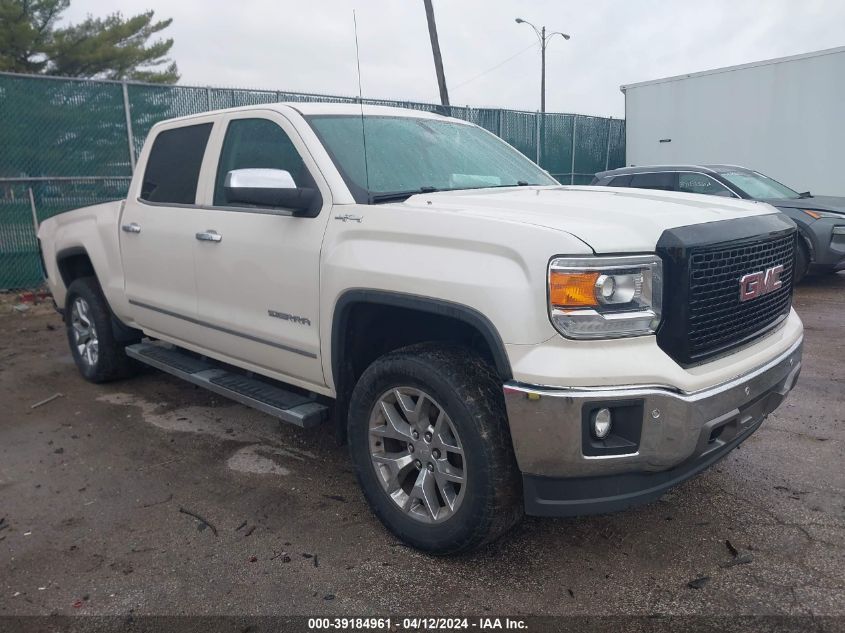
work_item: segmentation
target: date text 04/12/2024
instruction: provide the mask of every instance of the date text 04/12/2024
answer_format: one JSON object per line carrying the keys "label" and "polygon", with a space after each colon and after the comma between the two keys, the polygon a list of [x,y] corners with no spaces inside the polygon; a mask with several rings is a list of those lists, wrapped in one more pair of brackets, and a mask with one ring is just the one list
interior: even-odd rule
{"label": "date text 04/12/2024", "polygon": [[440,630],[468,630],[472,629],[482,631],[505,630],[523,630],[527,628],[526,622],[520,619],[493,617],[468,618],[426,617],[408,617],[400,619],[384,618],[308,618],[308,630],[337,630],[350,631],[383,630],[410,630],[417,631]]}

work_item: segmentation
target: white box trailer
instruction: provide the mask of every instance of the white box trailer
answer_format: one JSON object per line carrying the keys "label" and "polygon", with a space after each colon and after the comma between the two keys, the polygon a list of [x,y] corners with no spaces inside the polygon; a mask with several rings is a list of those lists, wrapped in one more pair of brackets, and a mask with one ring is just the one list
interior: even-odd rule
{"label": "white box trailer", "polygon": [[799,191],[810,191],[815,194],[845,196],[845,46],[815,52],[621,86],[625,98],[626,120],[626,165],[685,164],[733,164],[755,169]]}

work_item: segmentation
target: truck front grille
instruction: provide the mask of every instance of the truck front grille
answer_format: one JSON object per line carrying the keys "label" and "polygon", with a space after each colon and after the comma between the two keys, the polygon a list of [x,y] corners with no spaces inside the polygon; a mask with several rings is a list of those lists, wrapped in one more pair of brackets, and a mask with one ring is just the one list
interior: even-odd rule
{"label": "truck front grille", "polygon": [[[791,305],[793,261],[795,238],[794,234],[779,238],[742,244],[718,245],[696,249],[691,252],[689,262],[689,305],[687,323],[689,356],[693,360],[701,360],[761,335],[787,314]],[[744,302],[739,297],[739,279],[745,274],[767,270],[778,265],[783,265],[780,289]]]}
{"label": "truck front grille", "polygon": [[[656,251],[664,263],[663,320],[657,332],[657,345],[682,366],[689,366],[709,360],[763,336],[785,318],[791,306],[793,266],[796,231],[794,223],[782,214],[773,213],[677,227],[664,231],[656,246]],[[740,279],[747,274],[760,273],[779,265],[785,267],[780,275],[781,286],[767,293],[740,302]]]}

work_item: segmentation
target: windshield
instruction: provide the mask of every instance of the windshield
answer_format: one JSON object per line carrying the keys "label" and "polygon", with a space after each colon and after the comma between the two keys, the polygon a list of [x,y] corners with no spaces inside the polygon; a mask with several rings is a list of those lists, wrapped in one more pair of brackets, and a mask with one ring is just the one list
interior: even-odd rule
{"label": "windshield", "polygon": [[[396,116],[364,116],[365,144],[362,132],[362,117],[354,115],[319,115],[308,117],[309,121],[338,168],[357,202],[368,203],[397,199],[421,192],[523,185],[554,185],[558,183],[520,153],[493,135],[475,126],[446,121]],[[366,170],[364,156],[364,146],[366,146]]]}
{"label": "windshield", "polygon": [[780,183],[760,173],[742,170],[727,170],[718,172],[721,176],[743,191],[753,199],[762,199],[783,198],[794,199],[801,198],[800,194]]}

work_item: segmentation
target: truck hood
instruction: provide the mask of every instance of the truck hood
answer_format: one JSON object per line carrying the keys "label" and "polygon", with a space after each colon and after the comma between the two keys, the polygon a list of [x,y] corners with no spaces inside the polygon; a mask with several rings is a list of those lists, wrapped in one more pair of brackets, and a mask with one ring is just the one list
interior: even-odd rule
{"label": "truck hood", "polygon": [[710,196],[625,188],[560,186],[494,188],[416,194],[402,203],[436,212],[453,212],[486,218],[530,224],[567,232],[583,241],[598,253],[635,252],[653,251],[660,236],[666,229],[757,215],[777,213],[776,209],[764,202],[724,199]]}

